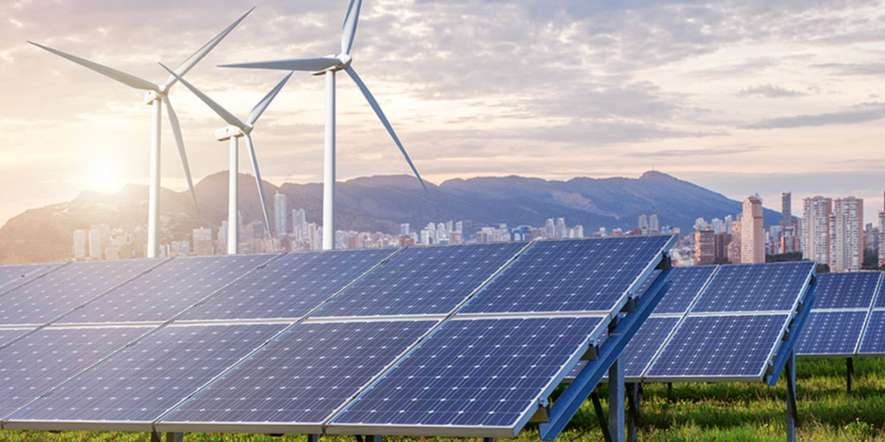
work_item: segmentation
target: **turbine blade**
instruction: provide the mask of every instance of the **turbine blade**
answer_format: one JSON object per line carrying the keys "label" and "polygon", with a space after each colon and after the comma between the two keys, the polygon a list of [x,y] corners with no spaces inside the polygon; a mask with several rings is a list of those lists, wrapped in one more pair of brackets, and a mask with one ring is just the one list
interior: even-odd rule
{"label": "turbine blade", "polygon": [[[179,76],[183,77],[202,60],[229,34],[248,16],[255,10],[254,6],[234,22],[215,36],[205,44],[181,64],[176,70]],[[162,88],[164,92],[173,86],[177,80],[174,76],[170,76]]]}
{"label": "turbine blade", "polygon": [[343,33],[341,43],[341,53],[349,55],[351,53],[353,46],[358,25],[359,17],[361,9],[362,0],[351,0],[343,28]]}
{"label": "turbine blade", "polygon": [[251,134],[246,134],[245,137],[250,156],[253,173],[256,181],[257,189],[265,224],[266,230],[269,235],[271,231],[270,218],[265,199],[262,183],[261,174]]}
{"label": "turbine blade", "polygon": [[248,126],[239,119],[187,81],[166,66],[161,63],[160,65],[169,72],[180,82],[208,106],[227,123],[231,125],[239,128],[245,132],[248,130]]}
{"label": "turbine blade", "polygon": [[393,128],[377,101],[373,96],[365,84],[351,66],[347,66],[346,71],[357,85],[397,146],[411,169],[426,192],[428,189],[424,181]]}
{"label": "turbine blade", "polygon": [[220,67],[227,68],[269,69],[274,70],[297,71],[318,72],[340,64],[340,60],[333,57],[320,57],[316,58],[296,59],[256,62],[220,65]]}
{"label": "turbine blade", "polygon": [[247,125],[253,126],[272,102],[294,73],[290,72],[253,108],[247,120]]}
{"label": "turbine blade", "polygon": [[130,74],[87,60],[83,58],[30,41],[29,43],[56,55],[69,60],[93,71],[136,89],[150,91],[158,91],[158,85]]}
{"label": "turbine blade", "polygon": [[189,191],[191,195],[198,216],[199,218],[200,210],[193,182],[188,159],[184,144],[179,120],[169,97],[167,95],[165,102],[168,111],[170,123],[176,143],[182,166],[186,176]]}

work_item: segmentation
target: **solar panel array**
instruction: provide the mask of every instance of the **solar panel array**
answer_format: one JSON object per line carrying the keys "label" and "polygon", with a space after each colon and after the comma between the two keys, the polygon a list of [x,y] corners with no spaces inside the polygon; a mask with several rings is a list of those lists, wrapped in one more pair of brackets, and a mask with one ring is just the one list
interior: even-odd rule
{"label": "solar panel array", "polygon": [[885,355],[885,330],[883,330],[882,318],[885,312],[881,293],[885,284],[885,278],[881,272],[850,272],[822,274],[818,278],[817,297],[809,322],[803,331],[796,351],[799,356],[842,357]]}
{"label": "solar panel array", "polygon": [[280,433],[366,433],[373,424],[384,427],[378,434],[516,434],[592,344],[603,340],[609,323],[632,296],[637,296],[673,240],[668,237],[632,238],[291,254],[61,264],[0,294],[0,384],[0,422],[4,428],[148,431],[234,431]]}
{"label": "solar panel array", "polygon": [[673,269],[666,292],[653,313],[644,323],[624,351],[625,378],[631,381],[702,381],[737,380],[762,381],[777,355],[789,322],[795,316],[799,303],[803,300],[814,271],[814,263],[806,262],[747,265],[699,266]]}

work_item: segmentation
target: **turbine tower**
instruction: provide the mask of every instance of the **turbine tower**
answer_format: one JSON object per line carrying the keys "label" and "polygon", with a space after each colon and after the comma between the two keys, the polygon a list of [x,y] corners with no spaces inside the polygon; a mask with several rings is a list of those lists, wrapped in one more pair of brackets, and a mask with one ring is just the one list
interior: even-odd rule
{"label": "turbine tower", "polygon": [[[31,44],[133,88],[145,91],[145,103],[152,107],[151,145],[149,157],[150,179],[149,188],[146,256],[153,259],[159,255],[159,202],[161,169],[161,148],[162,108],[164,104],[168,112],[169,122],[171,126],[187,181],[189,190],[198,213],[199,209],[184,144],[179,121],[169,97],[169,91],[177,81],[176,76],[171,76],[162,84],[157,84],[124,72],[33,42],[28,42]],[[252,8],[210,40],[181,64],[176,71],[182,77],[197,65],[205,57],[255,9]]]}
{"label": "turbine tower", "polygon": [[229,125],[215,132],[218,141],[229,141],[229,181],[227,251],[229,255],[238,254],[238,158],[239,138],[245,138],[250,157],[253,173],[255,177],[259,198],[264,219],[266,232],[270,232],[269,216],[262,187],[262,179],[251,133],[260,117],[292,76],[291,72],[282,79],[276,85],[252,110],[246,121],[242,121],[205,94],[189,82],[161,63],[161,66],[165,69],[201,100]]}
{"label": "turbine tower", "polygon": [[228,67],[293,71],[305,71],[325,76],[327,92],[327,118],[325,132],[323,218],[323,248],[328,251],[335,247],[334,210],[336,170],[335,158],[336,140],[336,72],[344,70],[356,84],[391,137],[426,192],[427,188],[416,167],[380,106],[352,65],[352,51],[358,23],[362,0],[351,0],[344,23],[339,54],[316,58],[294,59],[225,65],[221,67]]}

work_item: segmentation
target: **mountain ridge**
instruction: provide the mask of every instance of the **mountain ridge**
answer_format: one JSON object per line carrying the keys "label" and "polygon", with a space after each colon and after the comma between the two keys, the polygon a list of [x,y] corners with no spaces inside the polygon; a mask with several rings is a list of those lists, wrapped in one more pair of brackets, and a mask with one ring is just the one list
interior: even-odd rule
{"label": "mountain ridge", "polygon": [[[470,233],[481,226],[499,224],[541,226],[547,218],[564,217],[569,225],[583,224],[587,233],[602,227],[634,228],[641,213],[657,213],[661,224],[679,227],[687,232],[699,216],[707,219],[740,213],[740,203],[716,192],[659,171],[649,171],[636,178],[617,177],[605,178],[574,177],[568,180],[549,180],[515,175],[449,179],[438,184],[428,183],[426,192],[414,177],[403,175],[361,177],[338,182],[336,198],[336,229],[396,233],[401,223],[408,223],[418,229],[430,222],[462,220]],[[0,230],[0,263],[49,261],[67,259],[71,253],[73,231],[100,224],[132,229],[143,224],[147,214],[147,187],[138,185],[128,185],[115,194],[83,192],[71,201],[30,209],[10,219]],[[162,241],[189,238],[192,229],[201,226],[217,227],[227,215],[227,171],[222,171],[203,178],[195,185],[200,213],[196,211],[188,193],[163,189],[161,193]],[[273,212],[273,195],[278,192],[286,195],[289,209],[304,208],[309,222],[321,223],[322,203],[322,183],[285,183],[279,186],[262,182],[269,209]],[[240,211],[246,222],[262,219],[253,176],[240,174]],[[765,209],[766,225],[780,220],[777,212]]]}

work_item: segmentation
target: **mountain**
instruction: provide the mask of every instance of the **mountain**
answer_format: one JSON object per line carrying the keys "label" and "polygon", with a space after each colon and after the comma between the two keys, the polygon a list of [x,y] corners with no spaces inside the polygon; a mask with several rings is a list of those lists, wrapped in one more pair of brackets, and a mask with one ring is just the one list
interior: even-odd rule
{"label": "mountain", "polygon": [[[396,232],[402,222],[418,228],[432,222],[463,219],[466,228],[472,230],[484,225],[500,224],[541,226],[548,217],[565,217],[569,225],[583,224],[586,231],[607,228],[633,228],[642,213],[657,213],[662,225],[676,226],[687,232],[699,216],[709,219],[741,212],[740,203],[715,192],[660,172],[650,171],[637,178],[575,178],[564,182],[516,176],[455,179],[437,185],[429,184],[427,192],[410,176],[381,176],[358,178],[339,183],[337,189],[336,228],[346,230]],[[85,192],[72,201],[29,210],[9,220],[0,230],[0,263],[64,260],[71,255],[72,231],[102,224],[133,230],[143,225],[147,212],[147,187],[131,185],[113,195]],[[199,226],[218,226],[226,216],[227,192],[227,171],[205,177],[196,186],[200,211],[198,215],[187,192],[161,191],[163,241],[189,238],[192,229]],[[322,185],[317,183],[272,185],[263,183],[269,207],[273,211],[273,195],[278,192],[286,195],[289,208],[305,208],[309,222],[321,223]],[[260,209],[253,176],[240,175],[240,210],[245,221],[260,220]],[[766,209],[765,224],[776,223],[781,215]]]}

